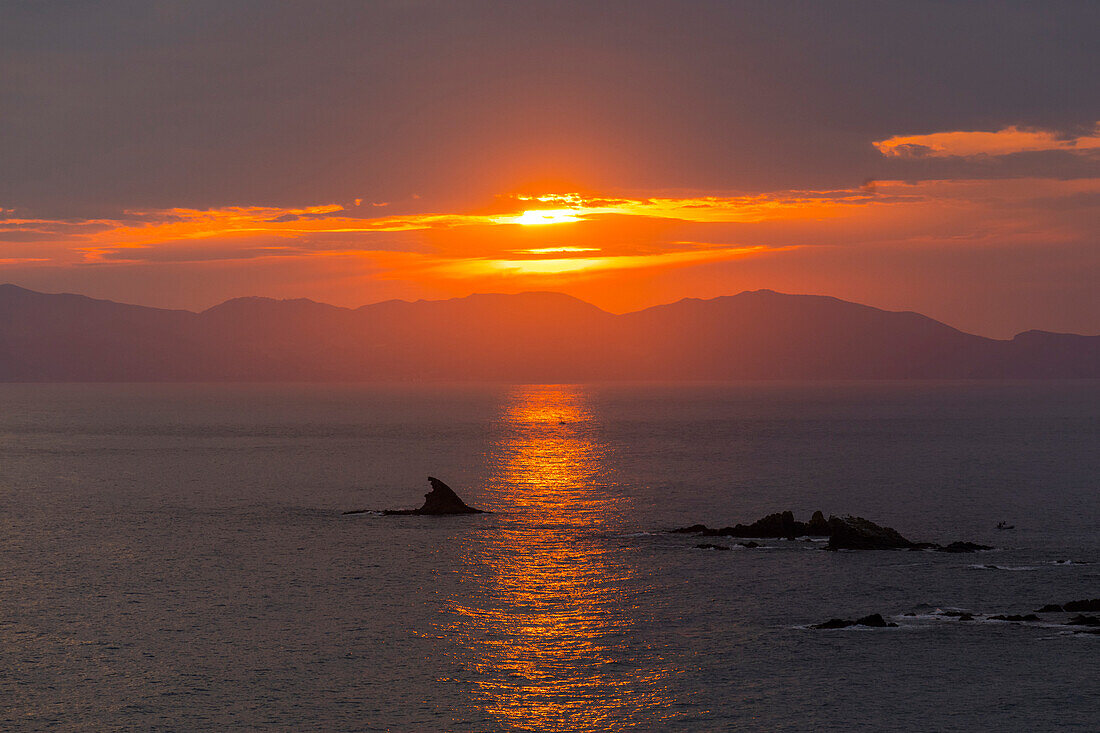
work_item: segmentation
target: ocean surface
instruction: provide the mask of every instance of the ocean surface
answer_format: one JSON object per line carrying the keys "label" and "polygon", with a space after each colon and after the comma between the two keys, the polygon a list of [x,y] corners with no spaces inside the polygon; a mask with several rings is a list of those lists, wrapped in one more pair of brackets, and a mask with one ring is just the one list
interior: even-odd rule
{"label": "ocean surface", "polygon": [[[1100,731],[1100,635],[1075,634],[1058,613],[1037,624],[958,620],[942,612],[1026,613],[1048,603],[1100,597],[1100,383],[890,383],[579,386],[151,385],[0,385],[0,730],[100,731],[267,730],[298,731]],[[698,522],[721,527],[789,508],[803,521],[814,511],[864,516],[918,541],[977,541],[999,549],[975,554],[822,551],[822,542],[764,541],[760,549],[663,531]],[[493,513],[458,517],[342,515],[342,510],[419,507],[430,474],[447,482],[469,503]],[[814,631],[806,625],[878,612],[899,628]],[[701,541],[735,547],[729,551],[696,549]]]}

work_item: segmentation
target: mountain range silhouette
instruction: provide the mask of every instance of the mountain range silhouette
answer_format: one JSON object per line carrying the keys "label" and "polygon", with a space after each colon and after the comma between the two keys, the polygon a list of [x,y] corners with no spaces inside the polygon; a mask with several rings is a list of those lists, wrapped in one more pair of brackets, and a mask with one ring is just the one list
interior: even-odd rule
{"label": "mountain range silhouette", "polygon": [[915,312],[892,312],[824,296],[790,295],[762,289],[706,300],[691,298],[618,316],[561,293],[481,294],[441,301],[385,301],[350,310],[303,299],[236,298],[199,313],[135,306],[70,294],[45,294],[0,284],[0,381],[353,381],[474,380],[551,383],[626,380],[681,381],[883,379],[1043,379],[1100,378],[1100,337],[1028,331],[1004,341],[968,334]]}

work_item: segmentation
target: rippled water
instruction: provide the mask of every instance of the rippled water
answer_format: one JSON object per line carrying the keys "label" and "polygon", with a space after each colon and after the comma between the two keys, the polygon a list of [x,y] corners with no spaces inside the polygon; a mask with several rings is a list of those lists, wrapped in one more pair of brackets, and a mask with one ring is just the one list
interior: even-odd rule
{"label": "rippled water", "polygon": [[[9,729],[94,730],[276,729],[281,730],[1094,730],[1100,728],[1100,636],[1076,635],[1052,622],[1039,626],[937,619],[936,608],[1023,614],[1045,603],[1100,596],[1100,384],[891,384],[664,386],[484,386],[480,387],[0,385],[0,724]],[[756,550],[700,551],[694,538],[659,531],[689,523],[730,524],[784,509],[862,514],[922,541],[973,540],[1000,548],[976,555],[822,552],[819,543],[776,541]],[[418,506],[430,473],[491,514],[455,517],[340,515],[347,509]],[[899,629],[813,632],[806,624],[876,612],[896,618]],[[1002,518],[1017,529],[997,532]]]}

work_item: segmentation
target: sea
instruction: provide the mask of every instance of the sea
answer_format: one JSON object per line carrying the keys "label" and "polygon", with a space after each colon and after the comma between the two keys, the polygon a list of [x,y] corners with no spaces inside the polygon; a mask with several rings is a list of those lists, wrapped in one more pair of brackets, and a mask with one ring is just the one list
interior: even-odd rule
{"label": "sea", "polygon": [[[1046,604],[1100,597],[1100,382],[899,382],[533,385],[0,384],[0,730],[19,731],[1100,731],[1100,637],[1054,613],[1023,624],[989,619],[994,614],[1026,614]],[[920,551],[826,551],[821,540],[759,540],[761,547],[667,532],[684,524],[730,525],[783,511],[862,516],[922,542],[972,541],[996,548],[968,555]],[[435,475],[485,515],[385,516],[372,511],[418,507]],[[817,630],[811,624],[874,613],[897,627]]]}

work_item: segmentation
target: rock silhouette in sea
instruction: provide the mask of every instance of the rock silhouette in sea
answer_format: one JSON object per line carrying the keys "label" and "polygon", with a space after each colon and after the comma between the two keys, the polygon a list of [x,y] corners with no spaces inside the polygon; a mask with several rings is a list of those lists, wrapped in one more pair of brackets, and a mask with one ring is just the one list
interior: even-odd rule
{"label": "rock silhouette in sea", "polygon": [[864,518],[849,516],[842,518],[831,516],[828,521],[830,531],[827,549],[833,550],[846,549],[906,549],[914,547],[914,543],[905,538],[894,529],[880,526]]}
{"label": "rock silhouette in sea", "polygon": [[1100,625],[1100,617],[1078,614],[1078,615],[1070,619],[1065,623],[1068,625],[1080,625],[1096,627]]}
{"label": "rock silhouette in sea", "polygon": [[1095,599],[1091,599],[1071,601],[1062,605],[1065,612],[1100,612],[1100,598]]}
{"label": "rock silhouette in sea", "polygon": [[1035,613],[1082,612],[1100,612],[1100,598],[1095,599],[1087,599],[1071,601],[1064,604],[1048,604],[1035,611]]}
{"label": "rock silhouette in sea", "polygon": [[829,536],[829,525],[820,511],[815,512],[809,523],[795,520],[792,511],[769,514],[749,525],[740,524],[730,527],[715,529],[699,524],[673,530],[673,532],[699,534],[703,536],[729,536],[749,538],[784,538],[791,539],[801,536]]}
{"label": "rock silhouette in sea", "polygon": [[[386,515],[448,515],[484,513],[483,511],[466,505],[446,483],[434,477],[427,477],[431,487],[431,491],[425,495],[425,503],[419,509],[399,510],[385,510],[380,513]],[[344,512],[342,514],[356,514],[369,512],[371,510],[353,510]]]}
{"label": "rock silhouette in sea", "polygon": [[876,628],[896,628],[898,624],[891,622],[887,622],[880,614],[874,613],[856,620],[841,619],[835,618],[819,624],[810,625],[811,629],[836,629],[845,628],[853,626],[862,626]]}
{"label": "rock silhouette in sea", "polygon": [[827,521],[821,511],[815,511],[808,523],[795,520],[792,512],[787,511],[768,515],[748,525],[742,524],[720,528],[713,528],[698,524],[671,530],[675,533],[692,534],[708,537],[794,538],[804,536],[830,537],[826,550],[895,550],[899,549],[926,550],[954,553],[962,553],[993,549],[992,547],[969,542],[953,542],[947,545],[910,541],[892,528],[881,526],[861,517],[848,516],[842,517],[830,516]]}

